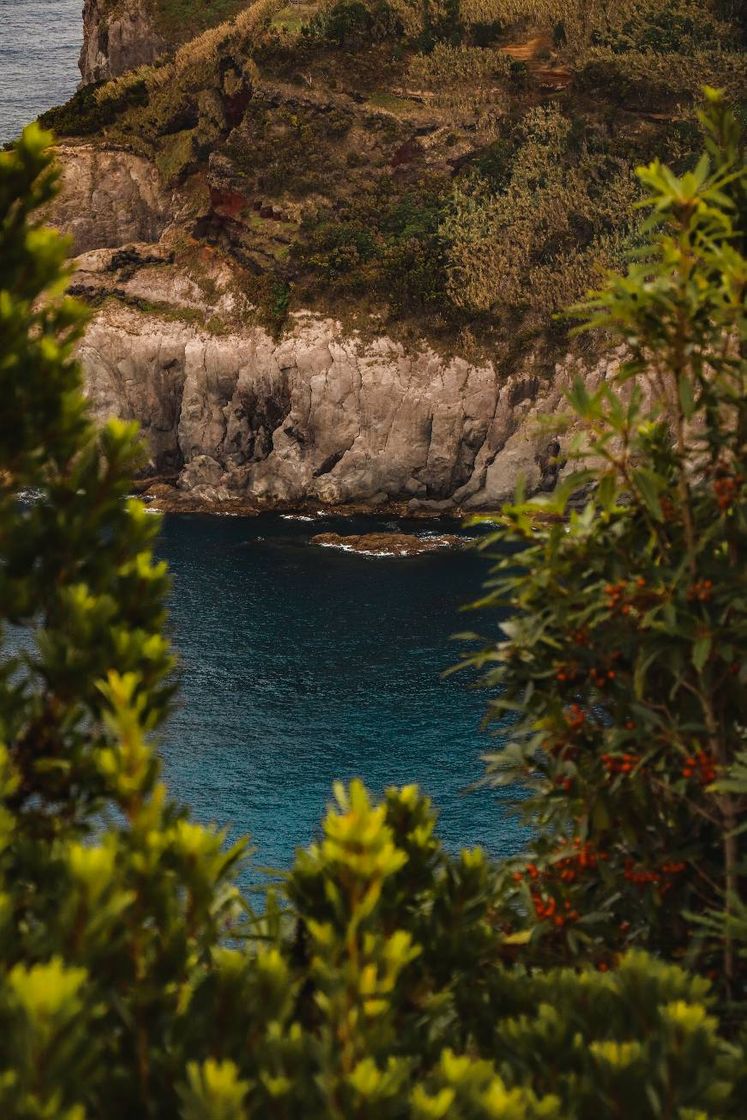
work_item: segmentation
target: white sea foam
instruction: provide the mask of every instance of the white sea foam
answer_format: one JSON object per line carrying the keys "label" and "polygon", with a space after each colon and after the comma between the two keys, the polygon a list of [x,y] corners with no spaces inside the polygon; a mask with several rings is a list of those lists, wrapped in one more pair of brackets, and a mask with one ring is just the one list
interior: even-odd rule
{"label": "white sea foam", "polygon": [[344,544],[328,542],[318,542],[319,547],[331,549],[353,554],[363,557],[378,558],[396,558],[401,554],[386,550],[368,550],[357,548]]}
{"label": "white sea foam", "polygon": [[30,505],[35,504],[43,500],[47,496],[43,490],[34,488],[27,488],[19,491],[17,495],[19,501],[24,504]]}

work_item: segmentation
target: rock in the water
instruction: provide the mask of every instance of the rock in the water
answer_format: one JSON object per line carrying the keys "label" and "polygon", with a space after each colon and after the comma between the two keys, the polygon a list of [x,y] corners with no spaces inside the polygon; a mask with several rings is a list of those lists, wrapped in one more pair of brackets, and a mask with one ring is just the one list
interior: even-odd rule
{"label": "rock in the water", "polygon": [[423,536],[394,532],[383,532],[364,534],[340,534],[329,532],[312,536],[312,544],[368,555],[399,557],[408,557],[427,553],[451,550],[467,546],[465,539],[453,534],[443,534]]}

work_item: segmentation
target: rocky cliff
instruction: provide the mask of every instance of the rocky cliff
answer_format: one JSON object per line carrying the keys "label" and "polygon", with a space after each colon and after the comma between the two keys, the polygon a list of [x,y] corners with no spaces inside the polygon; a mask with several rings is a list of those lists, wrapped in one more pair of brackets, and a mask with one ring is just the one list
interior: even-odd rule
{"label": "rocky cliff", "polygon": [[141,65],[153,63],[167,48],[166,41],[156,28],[150,7],[144,0],[119,0],[114,6],[111,0],[84,0],[83,14],[84,38],[79,65],[84,85],[111,78]]}
{"label": "rocky cliff", "polygon": [[[87,0],[83,77],[94,80],[166,54],[157,65],[83,87],[69,104],[44,116],[63,139],[64,191],[56,210],[56,223],[73,234],[78,261],[75,288],[95,309],[81,354],[96,411],[139,418],[150,441],[151,474],[167,476],[195,503],[407,502],[411,508],[479,507],[501,501],[523,474],[531,486],[553,486],[563,450],[539,417],[557,410],[577,362],[553,314],[579,299],[607,267],[619,267],[634,236],[635,166],[659,155],[681,166],[699,142],[692,109],[704,81],[741,92],[747,72],[738,26],[709,0],[669,27],[669,6],[638,6],[570,5],[560,25],[555,4],[524,0],[425,5],[416,0],[322,0],[285,4],[283,0]],[[590,360],[587,378],[604,376],[606,366]]]}
{"label": "rocky cliff", "polygon": [[55,205],[54,224],[73,238],[73,251],[76,256],[89,250],[121,246],[133,241],[157,241],[169,225],[178,220],[180,208],[176,195],[164,189],[156,168],[148,160],[131,153],[90,143],[71,145],[60,144],[58,151],[62,174],[62,189]]}
{"label": "rocky cliff", "polygon": [[335,322],[298,314],[281,343],[260,328],[215,336],[198,326],[111,304],[97,314],[80,351],[95,412],[103,418],[112,414],[139,420],[149,440],[152,472],[178,476],[178,487],[209,503],[245,496],[260,504],[349,503],[378,505],[406,501],[413,510],[485,507],[509,497],[520,474],[536,489],[549,436],[536,421],[540,414],[556,411],[569,384],[568,371],[560,368],[550,384],[529,367],[502,382],[492,365],[476,366],[457,358],[447,362],[428,349],[410,354],[386,336],[367,343],[344,334]]}
{"label": "rocky cliff", "polygon": [[169,479],[195,508],[229,508],[236,499],[257,507],[313,503],[385,505],[404,503],[413,511],[490,507],[511,494],[520,474],[533,487],[553,485],[556,474],[547,449],[552,437],[539,417],[557,411],[577,364],[568,357],[550,375],[530,357],[509,375],[491,363],[442,356],[424,342],[407,346],[387,335],[344,330],[336,320],[306,311],[293,314],[280,339],[255,321],[251,301],[242,290],[233,264],[216,249],[184,242],[184,228],[172,219],[185,201],[159,187],[154,169],[140,157],[91,145],[63,146],[64,189],[54,217],[59,226],[73,230],[78,251],[73,289],[95,309],[79,353],[95,415],[138,419],[148,440],[150,476]]}

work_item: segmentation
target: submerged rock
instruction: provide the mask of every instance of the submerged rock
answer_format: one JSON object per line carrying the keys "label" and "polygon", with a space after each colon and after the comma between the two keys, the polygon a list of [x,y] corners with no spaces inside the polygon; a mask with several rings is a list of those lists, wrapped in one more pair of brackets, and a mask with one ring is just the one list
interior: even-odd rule
{"label": "submerged rock", "polygon": [[433,552],[446,551],[466,547],[467,541],[462,537],[452,534],[442,534],[422,537],[398,532],[377,532],[365,534],[340,534],[327,532],[312,536],[312,544],[368,555],[400,557],[408,557]]}

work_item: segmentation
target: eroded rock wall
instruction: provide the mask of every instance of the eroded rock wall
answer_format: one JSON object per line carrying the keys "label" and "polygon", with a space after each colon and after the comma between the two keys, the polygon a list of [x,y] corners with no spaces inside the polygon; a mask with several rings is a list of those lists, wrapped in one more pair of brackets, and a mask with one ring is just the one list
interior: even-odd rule
{"label": "eroded rock wall", "polygon": [[167,44],[155,28],[146,0],[85,0],[83,10],[84,38],[79,64],[83,84],[109,79],[141,65],[153,63],[167,48]]}
{"label": "eroded rock wall", "polygon": [[[185,322],[167,321],[112,302],[95,316],[80,351],[94,412],[102,419],[112,415],[139,420],[148,439],[153,473],[177,473],[179,488],[210,499],[238,494],[268,504],[314,501],[333,504],[409,502],[413,509],[479,508],[494,505],[512,495],[519,476],[534,490],[547,481],[547,449],[553,438],[539,418],[557,411],[576,369],[572,361],[559,365],[550,380],[528,367],[505,379],[490,365],[473,365],[458,357],[447,361],[427,349],[411,354],[386,336],[365,343],[345,335],[333,321],[300,314],[284,339],[277,341],[259,327],[218,336]],[[605,368],[597,368],[589,380],[604,376]]]}
{"label": "eroded rock wall", "polygon": [[51,223],[72,237],[74,255],[105,247],[118,247],[131,242],[154,242],[159,240],[166,229],[178,216],[179,204],[174,195],[164,189],[157,171],[151,162],[131,153],[90,143],[59,145],[57,152],[62,171],[61,192],[55,201]]}
{"label": "eroded rock wall", "polygon": [[[190,238],[196,214],[176,192],[168,195],[149,161],[122,151],[83,144],[62,151],[65,188],[53,216],[57,225],[73,233],[79,252],[74,288],[96,308],[79,353],[95,415],[138,419],[149,443],[151,473],[175,477],[181,490],[208,504],[238,496],[261,503],[407,503],[415,510],[490,507],[511,495],[520,476],[530,489],[552,487],[567,438],[558,447],[542,418],[557,412],[577,367],[570,356],[549,372],[527,357],[508,374],[494,365],[441,356],[425,345],[406,348],[392,338],[345,333],[336,321],[306,312],[294,315],[278,340],[259,325],[242,287],[240,271],[226,254]],[[606,364],[585,372],[591,383],[606,375]]]}

